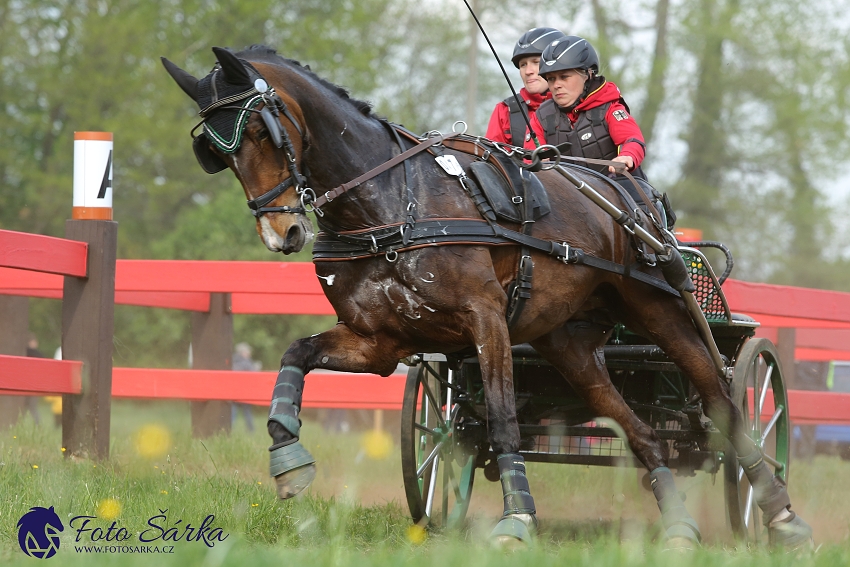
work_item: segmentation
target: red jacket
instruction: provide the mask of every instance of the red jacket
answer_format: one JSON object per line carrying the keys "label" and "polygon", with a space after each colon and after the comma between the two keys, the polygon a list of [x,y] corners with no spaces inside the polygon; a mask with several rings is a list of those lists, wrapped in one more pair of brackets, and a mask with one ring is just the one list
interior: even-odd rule
{"label": "red jacket", "polygon": [[[606,81],[603,85],[591,93],[567,115],[574,126],[578,118],[579,114],[595,107],[611,102],[605,117],[606,125],[613,141],[619,148],[619,155],[627,155],[632,157],[635,168],[639,166],[645,157],[644,140],[642,133],[637,123],[624,104],[620,91],[614,83]],[[535,113],[531,119],[531,125],[541,141],[545,139],[545,132]]]}
{"label": "red jacket", "polygon": [[[503,100],[497,104],[492,113],[488,126],[485,137],[491,140],[508,144],[521,145],[511,140],[510,113],[507,105]],[[531,94],[523,87],[519,93],[520,98],[525,101],[530,111],[530,117],[533,123],[534,112],[540,105],[544,101],[551,97],[549,92],[542,94]],[[533,150],[536,147],[533,140],[527,140],[522,144],[525,148]],[[540,139],[542,144],[542,136]]]}

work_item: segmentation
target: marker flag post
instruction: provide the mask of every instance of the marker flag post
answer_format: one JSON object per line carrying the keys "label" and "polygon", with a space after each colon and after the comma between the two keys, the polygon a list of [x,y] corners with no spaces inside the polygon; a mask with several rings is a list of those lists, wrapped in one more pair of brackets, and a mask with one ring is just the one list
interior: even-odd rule
{"label": "marker flag post", "polygon": [[74,139],[73,219],[112,220],[113,168],[113,134],[108,132],[75,132]]}
{"label": "marker flag post", "polygon": [[81,395],[67,394],[63,395],[62,436],[65,454],[100,459],[108,458],[109,451],[114,315],[115,277],[118,223],[112,220],[113,160],[113,134],[106,132],[75,132],[74,149],[73,206],[72,220],[66,220],[66,238],[89,243],[86,277],[64,277],[62,327],[62,359],[83,361]]}

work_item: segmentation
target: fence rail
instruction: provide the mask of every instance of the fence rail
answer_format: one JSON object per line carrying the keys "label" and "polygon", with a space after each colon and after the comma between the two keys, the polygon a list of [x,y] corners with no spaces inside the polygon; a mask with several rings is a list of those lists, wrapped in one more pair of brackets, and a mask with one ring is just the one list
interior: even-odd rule
{"label": "fence rail", "polygon": [[[184,261],[158,260],[116,260],[113,291],[100,302],[177,309],[195,312],[201,322],[216,309],[225,323],[232,314],[285,314],[328,315],[334,314],[311,263]],[[781,343],[791,336],[796,360],[850,360],[850,294],[844,293],[728,280],[723,287],[732,311],[749,314],[762,323],[757,334]],[[67,299],[69,280],[84,285],[93,269],[99,274],[103,268],[90,264],[91,243],[0,230],[0,295]],[[210,366],[222,370],[110,368],[109,384],[100,384],[100,395],[106,385],[114,398],[183,399],[207,403],[235,401],[261,405],[267,404],[276,376],[274,372],[232,372],[220,361]],[[400,409],[405,377],[397,373],[387,378],[364,374],[341,374],[314,372],[307,376],[303,402],[305,407],[383,409]],[[82,375],[92,370],[78,361],[57,361],[0,355],[0,395],[65,394],[70,401],[85,397]],[[791,418],[798,423],[850,424],[850,394],[793,390],[789,393]],[[82,221],[86,230],[96,226],[93,221]],[[198,337],[203,337],[204,327],[199,327]]]}

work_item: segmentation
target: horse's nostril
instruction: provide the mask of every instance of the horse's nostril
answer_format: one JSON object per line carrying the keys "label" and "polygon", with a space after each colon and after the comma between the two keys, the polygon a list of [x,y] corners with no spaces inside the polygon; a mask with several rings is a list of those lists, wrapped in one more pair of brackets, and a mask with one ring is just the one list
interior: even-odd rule
{"label": "horse's nostril", "polygon": [[286,236],[286,241],[288,242],[298,237],[302,229],[297,224],[293,224],[287,231]]}

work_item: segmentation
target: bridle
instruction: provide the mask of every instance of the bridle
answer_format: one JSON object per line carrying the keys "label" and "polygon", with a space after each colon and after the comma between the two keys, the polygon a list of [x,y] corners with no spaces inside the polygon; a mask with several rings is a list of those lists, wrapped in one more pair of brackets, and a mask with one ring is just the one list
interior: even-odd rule
{"label": "bridle", "polygon": [[[301,138],[303,146],[308,146],[308,140],[305,131],[294,117],[283,100],[256,70],[251,65],[245,65],[253,81],[253,85],[244,92],[217,100],[200,110],[199,115],[203,118],[191,131],[194,140],[193,147],[197,158],[203,169],[211,174],[226,169],[224,161],[209,149],[209,140],[217,134],[206,123],[211,114],[218,110],[225,109],[237,110],[241,113],[257,113],[261,116],[275,146],[283,151],[289,173],[289,177],[261,195],[246,202],[254,217],[259,218],[263,215],[269,213],[305,214],[313,209],[309,206],[316,198],[315,193],[307,185],[306,175],[302,175],[296,162],[294,146],[286,128],[282,127],[280,120],[281,113],[291,122]],[[266,206],[290,188],[293,187],[300,200],[300,206]],[[234,136],[235,145],[222,151],[235,152],[241,144],[240,136]],[[196,136],[194,133],[200,125],[204,125],[204,132]],[[239,107],[233,103],[244,101]]]}

